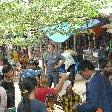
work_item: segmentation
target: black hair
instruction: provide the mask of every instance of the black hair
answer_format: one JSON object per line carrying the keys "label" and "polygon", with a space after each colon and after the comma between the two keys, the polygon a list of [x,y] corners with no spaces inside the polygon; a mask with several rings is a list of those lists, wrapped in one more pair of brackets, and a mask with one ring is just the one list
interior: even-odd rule
{"label": "black hair", "polygon": [[51,45],[54,49],[56,47],[54,43],[53,42],[49,42],[48,45]]}
{"label": "black hair", "polygon": [[95,68],[93,64],[93,63],[88,60],[84,60],[80,63],[79,67],[80,65],[80,71],[84,71],[85,69],[94,70],[95,70]]}
{"label": "black hair", "polygon": [[105,59],[101,61],[101,67],[102,69],[106,67],[106,66],[109,61],[110,60]]}
{"label": "black hair", "polygon": [[3,61],[3,65],[10,65],[10,64],[6,58],[4,58]]}
{"label": "black hair", "polygon": [[37,81],[36,78],[30,77],[26,78],[24,78],[19,81],[19,86],[21,93],[22,98],[23,96],[23,108],[24,112],[30,112],[30,101],[28,97],[29,95],[32,91],[33,90],[34,90],[37,85]]}
{"label": "black hair", "polygon": [[10,65],[3,67],[2,71],[3,75],[5,73],[7,73],[11,70],[13,70],[13,67]]}

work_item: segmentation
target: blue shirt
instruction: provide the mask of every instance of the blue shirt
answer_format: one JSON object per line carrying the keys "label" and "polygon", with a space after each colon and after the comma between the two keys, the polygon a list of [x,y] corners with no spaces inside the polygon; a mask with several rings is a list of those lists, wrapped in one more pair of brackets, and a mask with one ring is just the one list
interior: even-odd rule
{"label": "blue shirt", "polygon": [[[30,112],[47,112],[47,110],[44,104],[44,103],[41,102],[37,100],[33,99],[31,100],[30,101]],[[18,106],[17,111],[18,112],[24,112],[24,106],[23,108],[24,104],[23,101],[21,101]]]}
{"label": "blue shirt", "polygon": [[63,56],[60,54],[56,52],[52,53],[47,54],[45,61],[46,66],[47,64],[48,71],[55,71],[57,69],[54,68],[56,64],[57,65],[58,64],[60,60],[65,60],[64,56]]}
{"label": "blue shirt", "polygon": [[112,103],[112,88],[109,82],[106,77],[105,77],[102,75],[98,73],[96,74],[92,77],[92,78],[86,85],[86,103],[84,103],[78,106],[77,109],[78,112],[94,112],[98,109],[96,108],[101,108],[105,111],[103,112],[112,112],[111,101]]}

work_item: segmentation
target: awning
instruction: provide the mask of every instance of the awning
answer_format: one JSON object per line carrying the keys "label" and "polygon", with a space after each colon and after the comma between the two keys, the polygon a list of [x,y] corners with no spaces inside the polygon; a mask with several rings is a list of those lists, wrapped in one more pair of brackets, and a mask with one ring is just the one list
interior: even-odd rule
{"label": "awning", "polygon": [[80,30],[90,29],[90,28],[94,27],[100,23],[100,22],[102,22],[97,19],[90,19],[92,20],[87,20],[87,23],[86,23],[80,27]]}
{"label": "awning", "polygon": [[[43,30],[45,31],[47,36],[49,36],[47,37],[55,42],[63,42],[67,40],[70,36],[70,35],[74,33],[69,31],[71,28],[73,26],[68,23],[63,23],[61,24],[55,25],[49,28],[50,27],[47,27]],[[74,26],[75,29],[84,30],[94,27],[100,23],[101,21],[97,19],[90,19],[92,20],[87,20],[87,23],[83,24],[85,25],[79,26],[77,24],[75,28]],[[53,34],[54,30],[56,30],[55,34],[54,32]],[[66,34],[62,33],[60,32],[65,32],[65,33]],[[67,33],[66,32],[71,32],[69,34]]]}

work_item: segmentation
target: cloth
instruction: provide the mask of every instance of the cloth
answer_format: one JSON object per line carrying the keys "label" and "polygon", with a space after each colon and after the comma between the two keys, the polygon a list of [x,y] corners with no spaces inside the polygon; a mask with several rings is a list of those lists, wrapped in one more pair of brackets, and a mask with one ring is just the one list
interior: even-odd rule
{"label": "cloth", "polygon": [[[47,112],[47,110],[44,104],[44,103],[41,102],[37,100],[32,99],[31,101],[30,99],[30,112]],[[21,101],[18,106],[17,111],[18,112],[24,112],[24,107],[23,109],[24,104],[23,101]]]}
{"label": "cloth", "polygon": [[65,58],[65,68],[66,70],[71,66],[69,65],[75,64],[75,62],[70,52],[66,51],[63,53],[62,54]]}
{"label": "cloth", "polygon": [[112,88],[108,80],[102,75],[98,73],[97,74],[96,73],[88,83],[87,81],[86,88],[86,101],[87,102],[83,103],[77,107],[77,111],[80,112],[94,112],[98,109],[96,108],[101,108],[105,111],[103,112],[111,112],[112,108],[111,105],[112,99],[111,101],[112,97]]}
{"label": "cloth", "polygon": [[56,52],[53,52],[55,53],[47,54],[45,61],[46,66],[47,64],[48,71],[47,69],[48,72],[57,71],[57,68],[53,68],[56,67],[54,66],[58,64],[60,60],[64,60],[65,58],[60,54]]}
{"label": "cloth", "polygon": [[0,112],[4,112],[5,108],[6,110],[7,104],[7,97],[6,90],[2,87],[0,85]]}
{"label": "cloth", "polygon": [[48,86],[51,87],[52,85],[53,82],[55,87],[58,83],[59,81],[59,72],[57,71],[52,72],[54,71],[50,72],[47,72],[47,76],[46,74],[48,82]]}
{"label": "cloth", "polygon": [[9,81],[3,81],[2,80],[1,85],[6,91],[7,95],[7,108],[15,107],[15,90],[14,83],[11,81],[7,82]]}
{"label": "cloth", "polygon": [[65,111],[63,112],[76,112],[78,111],[74,111],[73,108],[74,105],[79,105],[77,104],[81,103],[81,99],[79,95],[78,94],[73,92],[71,97],[67,97],[69,96],[66,94],[62,95],[61,100],[63,104],[64,108]]}
{"label": "cloth", "polygon": [[53,88],[37,88],[35,95],[35,98],[43,102],[45,102],[46,96],[48,94],[53,94],[54,93],[55,95],[55,89]]}
{"label": "cloth", "polygon": [[19,58],[18,52],[17,51],[13,51],[12,54],[12,56],[14,60],[14,62],[18,62]]}
{"label": "cloth", "polygon": [[34,77],[38,76],[38,75],[40,72],[36,70],[31,69],[27,69],[25,70],[21,73],[21,77],[24,78],[30,77]]}
{"label": "cloth", "polygon": [[107,56],[108,55],[106,50],[99,50],[98,53],[98,59],[105,59]]}
{"label": "cloth", "polygon": [[60,97],[61,96],[64,95],[66,92],[67,87],[71,84],[71,81],[67,80],[68,81],[65,81],[61,91],[58,93]]}

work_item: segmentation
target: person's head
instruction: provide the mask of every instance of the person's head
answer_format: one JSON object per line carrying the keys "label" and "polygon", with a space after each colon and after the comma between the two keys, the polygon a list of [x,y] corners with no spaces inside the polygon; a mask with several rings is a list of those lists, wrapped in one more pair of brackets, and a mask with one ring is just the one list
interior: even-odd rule
{"label": "person's head", "polygon": [[4,78],[8,80],[12,80],[13,76],[14,76],[14,72],[12,66],[5,66],[2,70],[2,72],[4,76]]}
{"label": "person's head", "polygon": [[88,60],[83,60],[80,64],[80,68],[82,77],[84,77],[86,79],[92,78],[90,77],[92,76],[95,69],[94,65],[93,64],[93,63]]}
{"label": "person's head", "polygon": [[3,60],[3,66],[5,66],[9,65],[9,63],[7,59],[5,57]]}
{"label": "person's head", "polygon": [[101,62],[103,63],[101,64],[103,67],[102,71],[103,71],[105,76],[109,79],[109,80],[112,85],[112,62],[110,60],[106,60]]}
{"label": "person's head", "polygon": [[25,97],[30,97],[28,96],[32,93],[30,92],[34,92],[37,86],[37,82],[36,78],[32,77],[26,77],[28,78],[24,78],[19,81],[19,86],[21,93],[22,96]]}
{"label": "person's head", "polygon": [[101,50],[104,50],[105,48],[102,44],[100,47]]}
{"label": "person's head", "polygon": [[49,53],[54,51],[55,49],[55,44],[51,43],[49,43],[48,46],[48,51]]}
{"label": "person's head", "polygon": [[48,81],[45,76],[41,76],[40,80],[39,81],[39,85],[41,88],[46,87],[48,87]]}
{"label": "person's head", "polygon": [[66,89],[66,93],[71,94],[72,92],[73,84],[71,83]]}
{"label": "person's head", "polygon": [[111,70],[112,72],[112,62],[108,60],[107,61],[107,62],[104,68],[104,69],[109,70]]}
{"label": "person's head", "polygon": [[38,63],[34,60],[29,60],[27,64],[27,68],[31,69],[35,69],[38,65]]}
{"label": "person's head", "polygon": [[19,86],[21,93],[21,95],[23,99],[23,108],[24,112],[30,112],[30,105],[29,101],[30,99],[30,95],[33,94],[34,96],[37,85],[37,81],[36,78],[30,77],[26,77],[28,78],[23,78],[21,81],[20,79]]}
{"label": "person's head", "polygon": [[21,70],[21,66],[20,62],[17,62],[15,65],[15,69],[16,71],[20,71]]}

